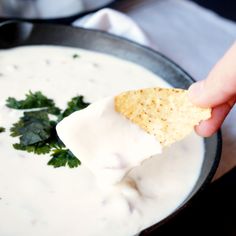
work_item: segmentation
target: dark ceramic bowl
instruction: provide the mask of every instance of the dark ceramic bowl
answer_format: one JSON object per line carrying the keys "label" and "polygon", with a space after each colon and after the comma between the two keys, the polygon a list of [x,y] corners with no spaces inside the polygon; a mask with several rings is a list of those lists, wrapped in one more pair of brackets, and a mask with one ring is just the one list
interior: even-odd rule
{"label": "dark ceramic bowl", "polygon": [[[79,28],[75,28],[67,26],[51,25],[10,22],[6,22],[1,24],[0,25],[0,49],[24,45],[38,45],[42,44],[53,45],[58,45],[74,47],[78,47],[99,52],[110,54],[120,58],[134,62],[146,68],[161,77],[174,87],[187,89],[194,81],[185,71],[161,54],[150,49],[130,41],[98,31]],[[181,205],[173,213],[163,220],[141,232],[140,235],[149,235],[162,225],[167,223],[170,221],[185,208],[186,208],[196,195],[200,193],[203,188],[205,188],[212,178],[218,165],[221,153],[221,135],[219,131],[218,133],[209,138],[204,139],[205,149],[204,160],[199,177],[192,191]]]}

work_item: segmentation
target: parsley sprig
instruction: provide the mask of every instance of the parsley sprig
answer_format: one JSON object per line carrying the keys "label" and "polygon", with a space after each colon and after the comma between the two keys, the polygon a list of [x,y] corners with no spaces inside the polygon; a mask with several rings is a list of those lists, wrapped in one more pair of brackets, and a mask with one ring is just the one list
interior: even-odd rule
{"label": "parsley sprig", "polygon": [[[30,91],[26,96],[25,100],[16,100],[15,98],[9,97],[6,102],[9,108],[26,110],[20,118],[18,122],[14,123],[10,130],[12,137],[19,137],[19,143],[12,144],[15,149],[34,153],[39,155],[49,153],[52,157],[47,164],[56,167],[69,166],[70,168],[74,168],[80,166],[80,162],[65,146],[62,142],[57,135],[56,130],[56,126],[58,122],[75,111],[83,109],[89,105],[89,103],[84,102],[83,96],[73,97],[67,104],[67,108],[63,111],[56,107],[54,101],[48,98],[40,92],[36,92],[34,93]],[[49,114],[54,114],[54,119],[50,118]],[[41,109],[32,110],[36,108],[40,108]]]}

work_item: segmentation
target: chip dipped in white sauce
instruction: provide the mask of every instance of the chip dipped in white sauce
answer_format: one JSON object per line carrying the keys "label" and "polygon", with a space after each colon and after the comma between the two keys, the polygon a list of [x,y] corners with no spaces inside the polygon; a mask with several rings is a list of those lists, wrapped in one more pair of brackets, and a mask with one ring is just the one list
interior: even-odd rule
{"label": "chip dipped in white sauce", "polygon": [[57,132],[60,138],[64,143],[81,162],[95,174],[101,186],[105,184],[114,184],[120,182],[127,173],[129,171],[136,166],[140,165],[146,158],[161,153],[162,149],[161,145],[154,136],[148,134],[137,125],[132,122],[116,111],[114,107],[114,97],[108,97],[92,104],[88,107],[80,111],[75,112],[61,121],[57,126]]}

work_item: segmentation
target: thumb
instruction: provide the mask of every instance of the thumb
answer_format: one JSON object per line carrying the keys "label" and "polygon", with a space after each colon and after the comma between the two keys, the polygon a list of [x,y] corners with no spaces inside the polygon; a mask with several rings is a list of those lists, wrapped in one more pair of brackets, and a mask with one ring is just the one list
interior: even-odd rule
{"label": "thumb", "polygon": [[204,107],[214,107],[222,104],[228,101],[236,96],[236,42],[216,65],[208,75],[207,79],[198,82],[189,87],[189,96],[191,101],[195,104]]}

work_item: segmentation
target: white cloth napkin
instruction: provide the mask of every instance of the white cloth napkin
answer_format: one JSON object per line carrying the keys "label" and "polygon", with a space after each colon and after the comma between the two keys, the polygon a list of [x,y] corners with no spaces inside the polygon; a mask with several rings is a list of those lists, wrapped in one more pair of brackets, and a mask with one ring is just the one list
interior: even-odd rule
{"label": "white cloth napkin", "polygon": [[109,9],[110,8],[106,8],[94,13],[86,16],[73,22],[73,26],[79,26],[81,27],[93,29],[97,29],[108,32],[112,34],[120,36],[136,42],[146,46],[155,47],[150,41],[144,32],[131,18],[124,14],[115,10]]}
{"label": "white cloth napkin", "polygon": [[[189,1],[181,0],[129,0],[120,2],[119,10],[125,12],[126,14],[110,9],[104,9],[75,21],[72,25],[103,30],[113,34],[121,36],[158,50],[181,66],[193,76],[197,80],[204,78],[212,67],[220,58],[231,44],[236,40],[236,25],[235,23],[220,17],[214,13],[199,6]],[[236,117],[236,106],[227,118],[222,128],[224,145],[221,162],[215,177],[219,177],[236,165],[236,160],[235,156],[236,150],[236,127],[235,123]]]}

